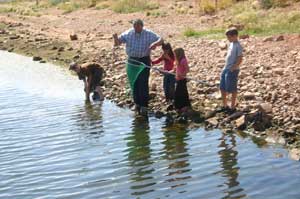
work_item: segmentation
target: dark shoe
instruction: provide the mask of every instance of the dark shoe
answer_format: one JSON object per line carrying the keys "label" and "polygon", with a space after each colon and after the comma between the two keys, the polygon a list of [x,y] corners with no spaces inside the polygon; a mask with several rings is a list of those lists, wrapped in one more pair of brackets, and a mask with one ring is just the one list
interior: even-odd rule
{"label": "dark shoe", "polygon": [[216,109],[216,113],[227,112],[231,109],[227,106],[226,107],[222,106],[223,107],[220,107]]}
{"label": "dark shoe", "polygon": [[229,108],[229,110],[225,112],[231,115],[232,114],[236,112],[238,110],[235,108]]}

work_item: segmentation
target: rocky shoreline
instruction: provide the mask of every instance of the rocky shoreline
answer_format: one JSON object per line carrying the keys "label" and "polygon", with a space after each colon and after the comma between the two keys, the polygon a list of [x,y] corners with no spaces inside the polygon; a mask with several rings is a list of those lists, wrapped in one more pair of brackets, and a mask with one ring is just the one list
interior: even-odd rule
{"label": "rocky shoreline", "polygon": [[[216,109],[220,103],[220,95],[218,90],[219,76],[224,64],[227,45],[226,41],[200,39],[172,38],[174,37],[165,38],[175,46],[183,47],[187,53],[191,68],[190,77],[209,82],[215,86],[210,87],[190,81],[188,87],[194,111],[179,117],[164,100],[162,88],[162,77],[159,73],[152,71],[150,79],[150,105],[152,114],[156,117],[165,117],[171,122],[181,122],[185,123],[191,121],[196,125],[203,126],[210,129],[215,128],[220,128],[229,132],[234,131],[244,131],[249,134],[265,138],[268,142],[284,144],[289,147],[300,148],[300,35],[281,35],[265,38],[244,37],[241,42],[244,47],[244,61],[242,65],[239,86],[240,90],[238,111],[233,114],[218,113]],[[113,49],[106,46],[96,47],[92,41],[104,39],[95,37],[90,39],[81,40],[80,34],[68,34],[65,40],[44,34],[47,30],[32,31],[32,27],[28,24],[2,18],[0,22],[0,49],[33,57],[33,61],[46,62],[62,65],[68,65],[73,59],[80,62],[93,61],[99,62],[105,69],[106,75],[103,85],[104,92],[106,97],[121,107],[132,107],[133,103],[130,96],[130,90],[126,83],[126,76],[124,64],[126,57],[124,53],[124,47]],[[154,57],[159,54],[159,50],[154,53]],[[295,151],[299,155],[299,151]]]}

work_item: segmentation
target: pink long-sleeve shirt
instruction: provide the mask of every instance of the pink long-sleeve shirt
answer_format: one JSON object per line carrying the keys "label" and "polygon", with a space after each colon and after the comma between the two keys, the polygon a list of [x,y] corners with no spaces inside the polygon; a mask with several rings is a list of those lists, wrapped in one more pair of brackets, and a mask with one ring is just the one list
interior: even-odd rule
{"label": "pink long-sleeve shirt", "polygon": [[185,79],[188,72],[189,72],[189,68],[187,59],[186,58],[182,58],[176,68],[176,79],[177,81]]}

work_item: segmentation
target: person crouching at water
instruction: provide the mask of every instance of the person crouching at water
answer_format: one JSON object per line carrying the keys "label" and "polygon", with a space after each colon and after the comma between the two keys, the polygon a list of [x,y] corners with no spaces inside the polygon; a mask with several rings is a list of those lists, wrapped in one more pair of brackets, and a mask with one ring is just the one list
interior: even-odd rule
{"label": "person crouching at water", "polygon": [[179,113],[187,112],[191,106],[190,99],[189,101],[189,96],[187,86],[187,80],[186,76],[189,71],[188,61],[187,61],[184,50],[182,48],[178,48],[174,50],[176,69],[175,67],[176,73],[176,83],[175,92],[174,105],[176,109]]}
{"label": "person crouching at water", "polygon": [[100,84],[101,81],[103,76],[104,70],[99,64],[95,63],[87,63],[80,65],[74,62],[70,64],[69,70],[75,71],[77,73],[79,80],[83,80],[84,84],[84,89],[87,102],[88,101],[90,101],[90,93],[93,92],[93,97],[92,95],[93,100],[98,100],[103,101],[104,97],[101,89]]}

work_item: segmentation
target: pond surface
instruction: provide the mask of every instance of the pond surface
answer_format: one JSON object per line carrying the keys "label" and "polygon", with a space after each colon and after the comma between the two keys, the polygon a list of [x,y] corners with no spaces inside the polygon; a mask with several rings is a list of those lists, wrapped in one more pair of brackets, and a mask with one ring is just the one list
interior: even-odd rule
{"label": "pond surface", "polygon": [[209,131],[202,129],[192,129],[184,125],[168,125],[164,118],[158,119],[151,117],[147,119],[138,118],[129,110],[119,108],[108,101],[101,104],[88,104],[84,103],[83,84],[77,78],[61,67],[33,62],[27,57],[0,51],[0,199],[50,199],[75,198],[73,199],[106,198],[187,198],[220,199],[227,198],[280,199],[300,199],[300,164],[288,158],[288,152],[279,146],[273,145],[261,145],[259,141],[249,137],[243,137],[236,134],[226,134],[219,130]]}

